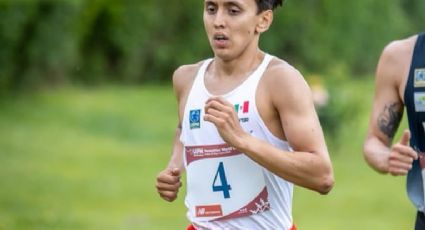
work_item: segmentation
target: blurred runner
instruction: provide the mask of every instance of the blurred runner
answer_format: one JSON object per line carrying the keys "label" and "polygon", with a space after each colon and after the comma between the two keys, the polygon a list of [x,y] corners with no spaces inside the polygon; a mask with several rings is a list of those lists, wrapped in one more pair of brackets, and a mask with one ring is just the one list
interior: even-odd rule
{"label": "blurred runner", "polygon": [[[376,75],[374,104],[369,124],[368,134],[364,144],[364,155],[366,160],[372,168],[381,173],[389,173],[394,176],[407,176],[407,190],[409,197],[418,210],[415,227],[416,230],[425,230],[425,220],[424,213],[425,209],[424,196],[425,160],[422,156],[425,151],[425,34],[420,34],[401,40],[391,42],[383,51],[378,64]],[[405,130],[400,140],[393,144],[393,139],[402,118],[404,108],[406,108],[409,125],[409,130]]]}

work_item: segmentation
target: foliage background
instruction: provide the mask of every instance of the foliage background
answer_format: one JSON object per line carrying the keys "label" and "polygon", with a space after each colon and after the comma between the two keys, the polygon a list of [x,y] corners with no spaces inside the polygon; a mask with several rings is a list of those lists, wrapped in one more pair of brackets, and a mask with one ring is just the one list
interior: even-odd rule
{"label": "foliage background", "polygon": [[[176,107],[169,78],[178,65],[195,62],[212,55],[204,33],[202,21],[202,0],[90,0],[0,0],[0,127],[0,229],[183,229],[186,224],[182,195],[172,204],[161,201],[154,190],[155,175],[167,164],[176,118]],[[362,159],[361,148],[366,129],[373,90],[373,74],[380,52],[388,42],[420,32],[425,26],[425,0],[363,0],[351,1],[329,0],[287,0],[283,8],[277,10],[272,28],[262,36],[261,47],[268,52],[287,60],[302,72],[310,84],[323,86],[330,95],[328,104],[318,109],[334,165],[336,184],[330,195],[322,196],[301,188],[295,188],[294,205],[294,217],[299,229],[412,229],[415,212],[404,191],[404,179],[380,175],[372,171]]]}
{"label": "foliage background", "polygon": [[[23,88],[30,88],[72,83],[91,84],[106,82],[128,83],[169,82],[172,71],[178,66],[184,63],[192,63],[212,55],[203,30],[202,15],[203,2],[198,0],[146,0],[142,1],[122,0],[58,0],[1,0],[0,5],[0,42],[3,46],[0,50],[0,92]],[[374,0],[341,1],[337,0],[311,0],[295,1],[287,0],[282,9],[278,9],[271,31],[265,34],[262,39],[262,48],[287,60],[307,72],[326,73],[336,68],[343,69],[355,77],[371,72],[384,45],[391,40],[401,38],[422,30],[425,17],[421,9],[425,9],[425,3],[421,0],[394,0],[390,1]]]}

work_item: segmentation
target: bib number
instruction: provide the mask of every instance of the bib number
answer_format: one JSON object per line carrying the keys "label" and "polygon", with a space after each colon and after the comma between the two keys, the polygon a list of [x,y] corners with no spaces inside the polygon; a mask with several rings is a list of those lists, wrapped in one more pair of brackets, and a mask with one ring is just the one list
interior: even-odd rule
{"label": "bib number", "polygon": [[190,218],[199,221],[206,221],[221,220],[241,217],[256,214],[270,209],[270,205],[268,199],[268,194],[262,167],[245,155],[239,152],[234,148],[226,144],[218,144],[220,145],[190,146],[185,146],[185,152],[187,188],[186,203],[190,211]]}
{"label": "bib number", "polygon": [[[212,188],[213,192],[218,192],[222,191],[223,193],[224,198],[226,199],[230,198],[230,192],[231,188],[230,184],[228,184],[226,176],[223,162],[220,162],[216,173],[213,181]],[[215,185],[219,182],[221,184],[217,185]],[[219,181],[216,180],[219,179]]]}

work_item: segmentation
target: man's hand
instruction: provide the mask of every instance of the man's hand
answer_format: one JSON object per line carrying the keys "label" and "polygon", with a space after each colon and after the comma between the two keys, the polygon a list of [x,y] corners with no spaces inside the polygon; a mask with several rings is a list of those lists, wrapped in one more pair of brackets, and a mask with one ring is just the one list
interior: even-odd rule
{"label": "man's hand", "polygon": [[405,130],[402,136],[400,141],[392,146],[389,158],[388,166],[389,165],[388,171],[391,175],[395,176],[406,175],[411,168],[412,168],[412,164],[414,160],[418,159],[418,155],[416,151],[412,149],[409,145],[410,136],[410,132],[407,130]]}
{"label": "man's hand", "polygon": [[222,98],[218,97],[214,97],[207,100],[205,107],[205,113],[204,120],[213,123],[216,127],[220,135],[226,143],[234,147],[238,147],[241,141],[241,137],[246,133],[240,125],[238,116],[235,111],[234,105],[231,104],[227,101]]}
{"label": "man's hand", "polygon": [[174,201],[177,197],[178,191],[182,184],[180,180],[180,176],[181,172],[180,169],[176,168],[168,168],[158,174],[156,182],[156,187],[159,194],[163,199],[170,202]]}

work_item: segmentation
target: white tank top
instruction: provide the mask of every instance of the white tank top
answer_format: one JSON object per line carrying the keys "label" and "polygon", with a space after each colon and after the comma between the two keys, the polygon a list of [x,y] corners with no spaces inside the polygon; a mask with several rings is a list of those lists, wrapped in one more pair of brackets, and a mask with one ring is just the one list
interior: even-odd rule
{"label": "white tank top", "polygon": [[[205,102],[214,95],[210,94],[204,85],[204,75],[212,59],[204,61],[197,74],[187,100],[185,108],[180,139],[184,146],[184,159],[187,175],[187,192],[184,204],[188,207],[187,217],[192,222],[196,229],[236,229],[263,230],[290,229],[292,225],[292,206],[293,184],[277,176],[259,165],[244,154],[225,143],[212,123],[203,120]],[[292,151],[288,143],[274,136],[265,125],[257,110],[255,97],[258,84],[269,63],[274,58],[266,53],[262,62],[252,74],[241,84],[230,92],[221,96],[235,106],[241,125],[244,130],[257,138],[265,141],[282,150]]]}

